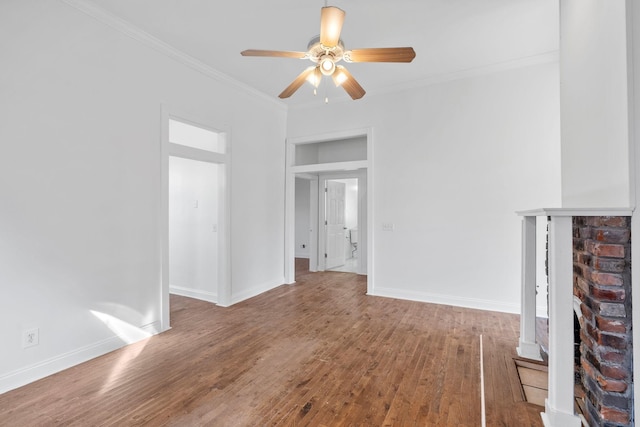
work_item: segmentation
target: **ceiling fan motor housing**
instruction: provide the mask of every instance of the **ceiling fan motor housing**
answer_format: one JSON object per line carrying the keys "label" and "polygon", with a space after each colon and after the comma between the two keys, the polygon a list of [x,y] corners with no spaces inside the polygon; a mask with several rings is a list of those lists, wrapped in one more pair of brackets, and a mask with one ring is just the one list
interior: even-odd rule
{"label": "ceiling fan motor housing", "polygon": [[323,46],[320,42],[320,36],[316,36],[308,43],[308,56],[311,61],[319,65],[321,70],[324,75],[330,75],[334,72],[336,63],[343,59],[344,53],[344,45],[341,39],[336,46],[330,48]]}

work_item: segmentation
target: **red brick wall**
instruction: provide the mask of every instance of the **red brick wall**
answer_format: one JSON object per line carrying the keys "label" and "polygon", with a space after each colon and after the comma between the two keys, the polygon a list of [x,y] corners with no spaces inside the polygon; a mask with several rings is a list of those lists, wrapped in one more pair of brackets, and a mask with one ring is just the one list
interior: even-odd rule
{"label": "red brick wall", "polygon": [[631,304],[630,217],[573,217],[574,294],[581,299],[582,318],[580,335],[581,339],[581,380],[586,394],[587,420],[592,427],[633,426],[633,409]]}

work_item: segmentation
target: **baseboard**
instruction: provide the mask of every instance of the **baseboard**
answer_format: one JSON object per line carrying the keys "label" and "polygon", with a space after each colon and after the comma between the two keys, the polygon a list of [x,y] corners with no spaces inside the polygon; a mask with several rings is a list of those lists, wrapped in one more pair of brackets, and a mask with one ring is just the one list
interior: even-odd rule
{"label": "baseboard", "polygon": [[369,295],[424,302],[446,305],[477,309],[489,311],[493,311],[520,314],[520,305],[488,300],[447,295],[426,293],[422,292],[400,290],[389,288],[382,288],[376,287],[373,293],[367,293]]}
{"label": "baseboard", "polygon": [[191,289],[178,286],[170,285],[169,293],[178,295],[197,299],[213,303],[217,303],[217,293]]}
{"label": "baseboard", "polygon": [[[5,393],[59,372],[90,360],[121,348],[127,345],[123,340],[115,336],[97,342],[43,361],[21,368],[0,376],[0,394]],[[154,322],[139,328],[149,334],[149,336],[157,334],[160,329],[160,322]]]}
{"label": "baseboard", "polygon": [[295,253],[295,258],[299,258],[308,259],[310,258],[310,254],[308,253]]}
{"label": "baseboard", "polygon": [[237,294],[232,295],[231,301],[231,305],[235,304],[258,295],[265,292],[285,284],[285,280],[283,276],[281,278],[260,284]]}

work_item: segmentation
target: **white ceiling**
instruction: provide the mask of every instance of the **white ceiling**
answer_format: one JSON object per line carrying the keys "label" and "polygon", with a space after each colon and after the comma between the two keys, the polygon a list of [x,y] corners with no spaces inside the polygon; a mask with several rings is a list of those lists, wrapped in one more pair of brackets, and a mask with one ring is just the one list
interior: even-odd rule
{"label": "white ceiling", "polygon": [[[364,63],[345,64],[369,95],[412,86],[466,72],[547,58],[558,50],[558,0],[336,0],[328,3],[347,11],[342,36],[346,49],[377,47],[413,46],[417,56],[411,64]],[[319,33],[320,8],[326,4],[320,0],[238,0],[225,2],[212,0],[84,0],[120,18],[219,71],[274,98],[301,72],[312,63],[307,60],[280,58],[241,57],[240,52],[248,48],[261,49],[306,51],[308,41]],[[313,98],[311,85],[305,85],[285,103],[292,105],[323,101]],[[320,94],[327,93],[332,100],[346,97],[342,89],[333,87],[331,80],[324,80]]]}

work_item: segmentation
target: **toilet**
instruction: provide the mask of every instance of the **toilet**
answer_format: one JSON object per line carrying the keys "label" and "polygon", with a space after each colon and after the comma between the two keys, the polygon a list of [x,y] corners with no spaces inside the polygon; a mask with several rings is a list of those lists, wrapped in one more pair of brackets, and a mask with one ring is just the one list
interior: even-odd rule
{"label": "toilet", "polygon": [[354,258],[356,257],[357,248],[358,244],[358,229],[351,229],[350,228],[349,233],[351,248],[351,257]]}

